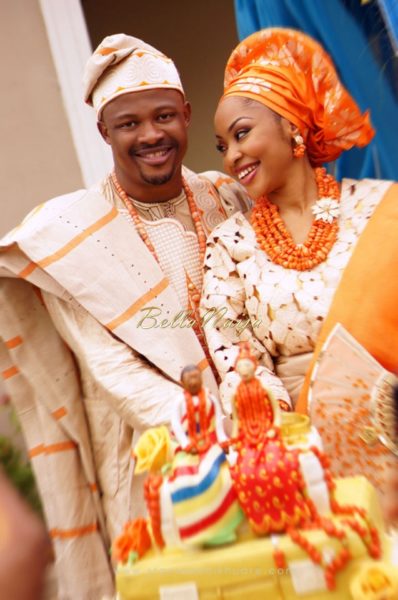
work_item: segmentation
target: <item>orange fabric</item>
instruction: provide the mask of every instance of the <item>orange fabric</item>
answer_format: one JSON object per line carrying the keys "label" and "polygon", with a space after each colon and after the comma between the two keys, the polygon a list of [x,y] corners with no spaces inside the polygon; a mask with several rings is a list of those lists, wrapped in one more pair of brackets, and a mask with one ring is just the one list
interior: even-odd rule
{"label": "orange fabric", "polygon": [[36,446],[30,450],[29,449],[28,455],[31,459],[41,454],[45,453],[45,448],[44,444],[38,444],[40,445]]}
{"label": "orange fabric", "polygon": [[94,532],[98,531],[98,527],[97,523],[93,523],[86,526],[65,530],[57,528],[52,529],[49,531],[50,537],[54,539],[56,538],[60,538],[64,539],[84,536]]}
{"label": "orange fabric", "polygon": [[2,372],[2,376],[4,380],[8,379],[19,373],[19,369],[15,366],[11,366],[11,367],[7,369]]}
{"label": "orange fabric", "polygon": [[16,336],[13,338],[5,341],[5,344],[8,349],[12,349],[22,344],[23,340],[22,340],[21,336]]}
{"label": "orange fabric", "polygon": [[315,40],[301,32],[285,28],[269,28],[255,33],[242,41],[232,53],[226,66],[224,84],[224,97],[233,95],[251,98],[262,103],[297,126],[304,138],[311,163],[316,166],[336,159],[342,152],[355,146],[363,147],[372,139],[374,132],[370,124],[368,113],[362,114],[354,100],[340,82],[333,64],[329,56]]}
{"label": "orange fabric", "polygon": [[27,278],[37,267],[36,263],[32,261],[31,260],[23,270],[19,272],[17,276],[20,278]]}
{"label": "orange fabric", "polygon": [[32,458],[41,454],[51,454],[65,451],[77,448],[77,445],[74,441],[66,441],[48,445],[41,444],[31,449],[28,453],[29,457]]}
{"label": "orange fabric", "polygon": [[60,408],[56,410],[51,413],[53,417],[57,420],[61,419],[63,417],[67,414],[67,411],[65,407],[60,407]]}
{"label": "orange fabric", "polygon": [[337,323],[341,323],[356,340],[365,347],[382,366],[392,372],[398,372],[398,198],[398,184],[393,184],[383,198],[362,234],[351,258],[345,270],[319,337],[311,365],[308,371],[296,408],[298,412],[307,412],[307,401],[309,384],[314,365],[330,332]]}

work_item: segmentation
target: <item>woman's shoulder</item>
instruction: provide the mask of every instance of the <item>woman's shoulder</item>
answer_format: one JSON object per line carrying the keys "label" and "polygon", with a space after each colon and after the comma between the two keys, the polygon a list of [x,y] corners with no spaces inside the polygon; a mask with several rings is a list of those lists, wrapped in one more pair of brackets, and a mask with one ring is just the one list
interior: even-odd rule
{"label": "woman's shoulder", "polygon": [[239,263],[249,258],[255,253],[256,245],[256,238],[255,233],[248,219],[241,211],[233,215],[215,228],[208,239],[207,252],[207,267],[211,266],[215,262],[221,261],[226,264]]}
{"label": "woman's shoulder", "polygon": [[214,228],[209,238],[214,242],[218,242],[220,240],[226,244],[233,242],[235,244],[241,241],[255,237],[254,232],[249,220],[248,215],[238,211]]}
{"label": "woman's shoulder", "polygon": [[362,208],[366,210],[374,208],[379,204],[386,193],[394,182],[389,180],[373,179],[360,179],[362,180],[344,178],[342,182],[341,198],[343,214],[345,210],[349,212],[352,210],[358,211]]}
{"label": "woman's shoulder", "polygon": [[369,193],[383,196],[390,187],[390,186],[396,182],[390,180],[374,179],[368,178],[360,179],[344,178],[342,181],[342,197],[347,196],[363,196],[369,194]]}

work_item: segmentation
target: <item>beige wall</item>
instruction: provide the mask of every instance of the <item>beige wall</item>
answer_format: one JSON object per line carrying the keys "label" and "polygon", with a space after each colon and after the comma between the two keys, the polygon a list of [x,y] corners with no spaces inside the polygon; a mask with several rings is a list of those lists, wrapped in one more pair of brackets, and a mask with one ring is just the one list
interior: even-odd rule
{"label": "beige wall", "polygon": [[113,0],[109,2],[94,0],[81,0],[93,46],[96,47],[105,36],[122,32],[142,39],[161,50],[174,60],[179,70],[187,96],[193,107],[193,115],[190,131],[190,145],[185,164],[196,170],[221,169],[221,161],[215,149],[213,126],[213,117],[215,108],[222,91],[223,73],[227,57],[238,42],[235,21],[233,0]]}
{"label": "beige wall", "polygon": [[1,0],[0,15],[0,56],[2,56],[0,110],[0,200],[1,206],[0,235],[16,224],[34,206],[53,196],[82,187],[82,179],[62,102],[39,5],[37,0]]}

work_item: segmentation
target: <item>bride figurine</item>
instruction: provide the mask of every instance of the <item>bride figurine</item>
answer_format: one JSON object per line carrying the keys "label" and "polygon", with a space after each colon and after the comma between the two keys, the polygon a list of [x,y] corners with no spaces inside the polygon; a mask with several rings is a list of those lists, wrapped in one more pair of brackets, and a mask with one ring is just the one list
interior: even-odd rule
{"label": "bride figurine", "polygon": [[232,444],[237,452],[237,461],[231,469],[231,475],[242,508],[254,532],[258,535],[285,531],[290,527],[298,526],[311,516],[304,494],[304,482],[301,474],[298,450],[287,448],[281,436],[281,415],[278,402],[255,375],[257,361],[250,352],[248,344],[242,344],[235,368],[242,379],[235,391],[233,399],[233,417],[234,423]]}

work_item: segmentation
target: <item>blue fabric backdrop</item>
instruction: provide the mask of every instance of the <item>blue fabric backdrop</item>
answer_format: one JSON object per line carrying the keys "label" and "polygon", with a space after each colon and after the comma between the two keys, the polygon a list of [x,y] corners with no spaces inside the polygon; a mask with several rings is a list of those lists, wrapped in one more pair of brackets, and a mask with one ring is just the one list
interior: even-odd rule
{"label": "blue fabric backdrop", "polygon": [[[239,35],[241,40],[255,31],[269,26],[281,26],[290,27],[304,31],[318,40],[332,56],[344,84],[356,100],[362,110],[370,109],[372,123],[376,130],[376,138],[364,149],[354,149],[345,153],[331,168],[337,177],[372,177],[398,180],[398,103],[385,71],[377,62],[363,28],[343,0],[235,0],[235,8]],[[360,8],[359,0],[354,0]]]}

